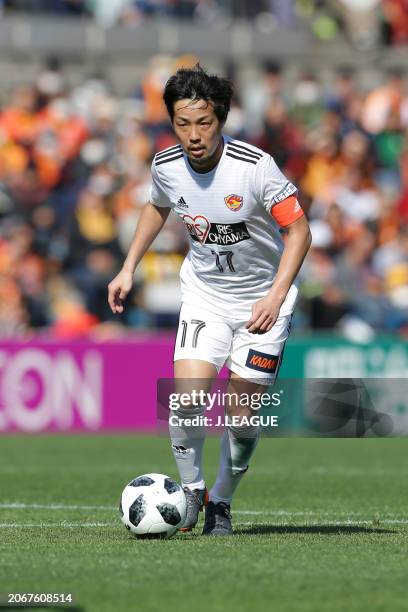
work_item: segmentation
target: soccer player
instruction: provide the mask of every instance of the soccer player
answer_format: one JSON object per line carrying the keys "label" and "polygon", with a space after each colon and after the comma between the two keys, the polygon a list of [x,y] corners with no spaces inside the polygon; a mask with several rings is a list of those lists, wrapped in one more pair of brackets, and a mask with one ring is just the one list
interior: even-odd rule
{"label": "soccer player", "polygon": [[[124,301],[132,286],[135,268],[163,226],[172,209],[184,222],[190,237],[190,250],[181,268],[182,303],[174,356],[174,374],[180,390],[197,389],[197,384],[207,393],[224,363],[230,371],[228,393],[251,396],[274,382],[280,365],[298,292],[295,280],[311,242],[308,223],[297,198],[297,189],[279,170],[271,156],[251,145],[231,138],[223,134],[233,92],[229,82],[215,75],[210,75],[198,65],[191,69],[181,69],[168,80],[164,93],[164,100],[179,144],[158,153],[152,161],[152,185],[150,201],[143,209],[132,243],[122,269],[109,285],[109,304],[114,313],[123,313]],[[214,485],[208,494],[203,473],[202,462],[205,428],[191,425],[191,417],[204,414],[205,407],[192,404],[176,411],[178,419],[169,426],[173,452],[187,500],[187,517],[182,530],[189,531],[196,525],[200,510],[205,506],[204,535],[231,535],[232,531],[230,507],[234,492],[247,469],[259,437],[259,428],[240,422],[226,427],[221,442],[220,468]],[[254,411],[236,401],[227,407],[227,414],[249,417]],[[285,228],[285,240],[281,236],[280,228]]]}

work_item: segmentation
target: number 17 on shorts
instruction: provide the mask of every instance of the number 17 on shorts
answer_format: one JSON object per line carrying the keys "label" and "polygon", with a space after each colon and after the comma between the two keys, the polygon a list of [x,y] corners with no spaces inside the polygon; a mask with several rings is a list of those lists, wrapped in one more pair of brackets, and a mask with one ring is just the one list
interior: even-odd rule
{"label": "number 17 on shorts", "polygon": [[270,384],[275,380],[281,363],[284,346],[290,332],[292,314],[280,315],[271,330],[264,334],[252,334],[246,328],[247,320],[232,320],[209,311],[205,307],[183,304],[181,310],[174,355],[174,361],[185,359],[196,359],[205,361],[214,365],[218,371],[225,365],[233,372],[245,379],[257,381],[261,384]]}

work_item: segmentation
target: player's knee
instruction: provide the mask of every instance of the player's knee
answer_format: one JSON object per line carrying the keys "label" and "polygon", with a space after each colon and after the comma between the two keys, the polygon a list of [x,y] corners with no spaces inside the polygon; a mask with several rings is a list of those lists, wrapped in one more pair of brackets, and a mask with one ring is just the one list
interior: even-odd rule
{"label": "player's knee", "polygon": [[260,427],[257,425],[253,425],[244,424],[240,425],[230,425],[228,428],[231,434],[234,438],[243,442],[247,439],[252,440],[257,440],[259,436],[260,431]]}
{"label": "player's knee", "polygon": [[171,410],[170,416],[174,415],[180,420],[187,419],[191,419],[198,416],[198,417],[203,416],[205,410],[205,406],[198,406],[191,404],[192,405],[182,406],[179,407],[175,410]]}

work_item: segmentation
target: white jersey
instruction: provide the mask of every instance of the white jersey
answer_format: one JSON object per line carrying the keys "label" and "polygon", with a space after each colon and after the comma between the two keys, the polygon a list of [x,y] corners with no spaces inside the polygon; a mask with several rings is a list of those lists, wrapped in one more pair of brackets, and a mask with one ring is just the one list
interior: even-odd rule
{"label": "white jersey", "polygon": [[[254,302],[264,296],[270,289],[281,259],[283,244],[278,225],[271,215],[271,208],[297,192],[296,187],[283,175],[270,155],[252,145],[224,136],[224,148],[220,161],[210,172],[198,173],[192,167],[180,144],[156,154],[152,164],[152,178],[151,201],[156,206],[169,207],[179,216],[186,226],[190,236],[190,249],[180,272],[183,303],[195,305],[205,302],[217,312],[224,312],[235,319],[248,315]],[[297,287],[293,285],[282,308],[281,313],[292,312],[297,296]]]}

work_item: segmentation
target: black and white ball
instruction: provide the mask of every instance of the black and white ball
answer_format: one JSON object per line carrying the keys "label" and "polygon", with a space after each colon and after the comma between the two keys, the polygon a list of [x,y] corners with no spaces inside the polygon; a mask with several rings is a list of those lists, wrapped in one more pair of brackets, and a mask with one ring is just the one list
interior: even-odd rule
{"label": "black and white ball", "polygon": [[139,476],[130,482],[123,491],[119,507],[122,521],[127,529],[137,536],[154,536],[171,537],[183,524],[186,517],[186,500],[184,492],[181,486],[171,478],[165,475],[152,473]]}

